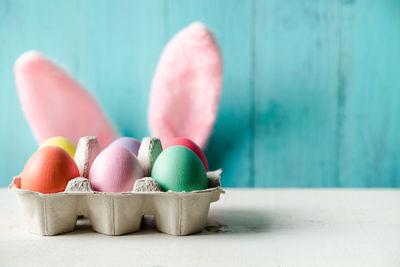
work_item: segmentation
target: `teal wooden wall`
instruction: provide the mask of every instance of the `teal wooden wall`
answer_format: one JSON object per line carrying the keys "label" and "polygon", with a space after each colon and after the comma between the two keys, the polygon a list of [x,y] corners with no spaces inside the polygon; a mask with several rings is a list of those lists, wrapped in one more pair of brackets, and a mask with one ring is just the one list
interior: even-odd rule
{"label": "teal wooden wall", "polygon": [[46,54],[64,67],[90,91],[124,135],[140,138],[148,135],[146,114],[149,98],[149,85],[160,54],[165,43],[179,30],[193,21],[203,21],[213,30],[222,49],[224,61],[224,87],[218,119],[206,153],[212,168],[222,167],[224,171],[223,182],[224,186],[267,187],[316,187],[337,186],[341,187],[400,186],[400,79],[400,0],[331,1],[323,0],[298,1],[260,0],[235,1],[231,0],[165,1],[80,1],[0,0],[0,186],[7,186],[13,175],[18,174],[25,162],[37,148],[21,110],[15,89],[12,67],[15,60],[25,50],[36,49]]}

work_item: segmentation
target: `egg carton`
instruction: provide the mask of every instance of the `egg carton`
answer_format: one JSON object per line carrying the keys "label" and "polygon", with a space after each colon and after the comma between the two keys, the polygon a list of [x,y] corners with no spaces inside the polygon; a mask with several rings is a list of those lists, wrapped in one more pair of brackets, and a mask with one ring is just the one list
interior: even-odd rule
{"label": "egg carton", "polygon": [[[21,176],[16,176],[8,189],[16,194],[26,224],[30,232],[41,235],[48,236],[74,231],[79,216],[85,216],[90,218],[91,226],[94,231],[107,235],[120,235],[135,232],[140,230],[142,220],[145,215],[153,215],[155,220],[155,226],[161,232],[176,236],[187,235],[201,231],[206,225],[210,204],[219,200],[221,193],[225,193],[221,187],[220,178],[222,170],[207,172],[208,184],[208,189],[189,192],[165,192],[153,190],[153,192],[146,191],[155,184],[151,184],[146,188],[146,180],[151,180],[158,185],[152,178],[144,178],[136,181],[135,188],[138,184],[141,189],[134,188],[132,192],[110,193],[93,191],[89,180],[86,178],[94,158],[100,151],[95,137],[83,137],[78,143],[75,159],[81,176],[70,180],[64,192],[45,194],[21,189]],[[142,152],[139,152],[139,157],[149,164],[141,164],[150,173],[150,162],[154,161],[153,144],[152,137],[142,141],[142,145],[148,141],[148,146],[143,146]]]}
{"label": "egg carton", "polygon": [[[74,231],[78,216],[86,216],[90,218],[92,229],[99,233],[109,235],[122,235],[140,230],[141,222],[144,215],[154,215],[156,228],[161,232],[173,235],[187,235],[201,231],[206,225],[210,204],[219,200],[220,194],[224,192],[220,186],[192,192],[126,192],[122,193],[86,192],[85,186],[76,186],[83,191],[70,191],[69,187],[63,192],[51,194],[44,194],[20,189],[21,177],[15,177],[9,187],[9,191],[16,193],[24,219],[27,224],[29,231],[36,234],[48,236]],[[208,172],[209,179],[215,184],[215,175],[219,176],[220,171]],[[88,180],[80,177],[69,181],[80,180]]]}

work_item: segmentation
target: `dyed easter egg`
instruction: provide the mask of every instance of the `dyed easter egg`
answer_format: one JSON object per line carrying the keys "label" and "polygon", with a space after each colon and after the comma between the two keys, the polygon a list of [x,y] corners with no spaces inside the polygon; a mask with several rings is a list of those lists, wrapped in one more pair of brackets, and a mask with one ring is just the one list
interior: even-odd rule
{"label": "dyed easter egg", "polygon": [[200,147],[195,143],[189,139],[187,138],[182,137],[178,137],[171,140],[166,144],[165,148],[167,148],[173,146],[183,146],[188,148],[191,150],[199,157],[203,164],[207,172],[209,170],[208,167],[208,163],[205,155]]}
{"label": "dyed easter egg", "polygon": [[138,152],[141,144],[137,139],[129,137],[120,137],[111,143],[110,146],[120,146],[124,147],[128,149],[132,152],[137,156],[138,156]]}
{"label": "dyed easter egg", "polygon": [[72,157],[64,150],[56,146],[47,146],[40,149],[33,154],[27,162],[21,175],[21,189],[44,193],[55,193],[64,191],[69,181],[74,178],[79,176],[79,171]]}
{"label": "dyed easter egg", "polygon": [[196,190],[202,190],[208,188],[208,182],[205,168],[202,162],[194,152],[186,147],[182,146],[171,146],[163,151],[156,160],[152,169],[152,176],[159,184],[162,190],[165,191],[171,190],[177,192],[185,191],[188,192]]}
{"label": "dyed easter egg", "polygon": [[108,192],[125,192],[132,191],[135,181],[143,177],[144,175],[143,170],[136,156],[131,151],[124,147],[115,145],[116,146],[109,146],[96,157],[89,172],[89,179],[95,191]]}
{"label": "dyed easter egg", "polygon": [[74,158],[76,150],[76,146],[72,142],[67,139],[63,137],[57,136],[58,137],[53,137],[46,140],[41,144],[40,148],[48,146],[54,146],[59,147],[63,149],[67,152],[68,152],[71,157]]}

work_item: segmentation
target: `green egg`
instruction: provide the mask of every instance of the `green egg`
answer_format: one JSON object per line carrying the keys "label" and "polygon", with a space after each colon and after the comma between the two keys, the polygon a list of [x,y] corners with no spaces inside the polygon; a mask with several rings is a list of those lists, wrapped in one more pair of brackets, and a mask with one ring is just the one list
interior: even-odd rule
{"label": "green egg", "polygon": [[170,190],[176,192],[184,191],[188,192],[196,190],[202,190],[208,188],[208,181],[205,168],[202,162],[194,152],[187,148],[182,146],[171,146],[164,150],[157,158],[153,166],[151,175],[159,184],[162,190],[166,191]]}

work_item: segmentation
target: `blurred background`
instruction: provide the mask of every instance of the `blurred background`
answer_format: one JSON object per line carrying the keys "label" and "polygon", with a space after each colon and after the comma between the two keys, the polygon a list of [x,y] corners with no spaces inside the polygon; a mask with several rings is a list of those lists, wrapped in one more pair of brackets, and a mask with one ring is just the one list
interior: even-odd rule
{"label": "blurred background", "polygon": [[217,1],[213,0],[191,1],[166,0],[162,1],[78,1],[64,0],[60,1],[0,0],[0,186],[8,186],[13,176],[19,174],[28,158],[36,150],[37,145],[21,110],[14,83],[13,66],[15,60],[23,52],[34,49],[45,54],[64,68],[87,88],[122,134],[140,139],[149,135],[147,117],[150,84],[159,57],[166,42],[182,28],[195,21],[202,21],[213,31],[222,51],[224,62],[224,83],[217,122],[206,152],[211,169],[224,168],[222,186],[245,187],[400,187],[400,75],[400,1],[396,0],[337,0],[281,1],[277,0]]}

